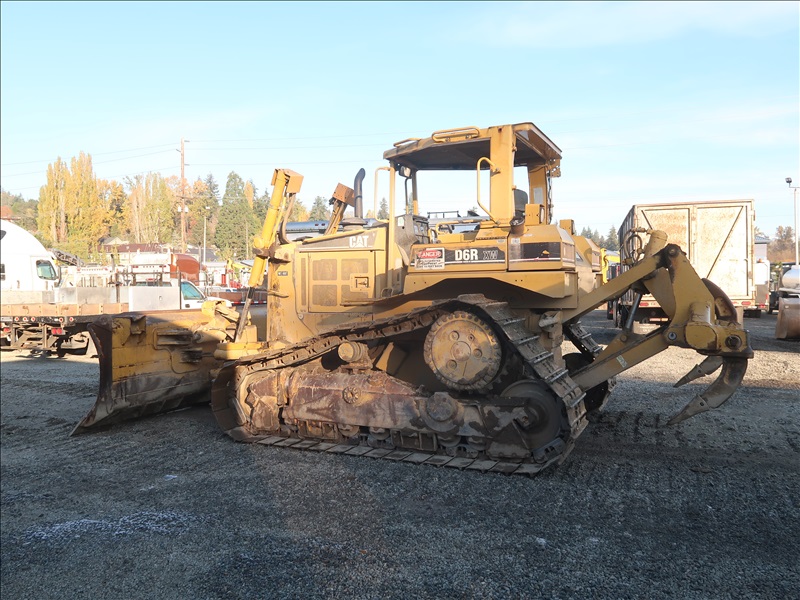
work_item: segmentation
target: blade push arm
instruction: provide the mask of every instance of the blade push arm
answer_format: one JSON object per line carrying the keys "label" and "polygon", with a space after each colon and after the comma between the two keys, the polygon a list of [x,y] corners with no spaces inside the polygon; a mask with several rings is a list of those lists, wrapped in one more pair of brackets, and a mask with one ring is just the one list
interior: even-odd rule
{"label": "blade push arm", "polygon": [[261,232],[254,240],[254,247],[256,254],[248,283],[249,287],[237,326],[234,342],[239,342],[247,320],[247,315],[255,293],[255,289],[262,285],[270,250],[277,238],[279,217],[289,197],[296,195],[301,188],[303,176],[290,170],[284,169],[276,169],[272,177],[273,192]]}

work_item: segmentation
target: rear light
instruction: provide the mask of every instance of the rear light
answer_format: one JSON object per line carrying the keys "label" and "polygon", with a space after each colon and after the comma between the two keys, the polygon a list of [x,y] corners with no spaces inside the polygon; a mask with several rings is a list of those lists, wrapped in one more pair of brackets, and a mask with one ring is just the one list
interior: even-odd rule
{"label": "rear light", "polygon": [[748,306],[752,304],[751,301],[742,301],[742,305],[744,306]]}
{"label": "rear light", "polygon": [[54,335],[64,335],[65,332],[64,329],[59,327],[60,328],[52,328],[51,333]]}
{"label": "rear light", "polygon": [[643,301],[644,302],[640,302],[640,306],[643,307],[649,307],[649,302]]}
{"label": "rear light", "polygon": [[10,333],[11,329],[8,327],[3,327],[2,329],[2,333],[5,334],[6,334]]}

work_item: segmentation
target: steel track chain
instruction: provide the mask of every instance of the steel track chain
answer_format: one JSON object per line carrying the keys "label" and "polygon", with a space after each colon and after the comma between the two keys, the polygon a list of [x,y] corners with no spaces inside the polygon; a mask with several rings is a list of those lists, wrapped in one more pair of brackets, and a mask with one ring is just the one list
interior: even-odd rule
{"label": "steel track chain", "polygon": [[[435,303],[428,307],[413,310],[403,315],[360,325],[352,324],[323,333],[309,340],[285,348],[246,357],[223,366],[215,379],[212,394],[212,407],[224,431],[238,441],[302,450],[351,455],[452,468],[509,474],[532,475],[557,462],[563,461],[571,451],[577,438],[587,425],[586,412],[583,402],[585,394],[571,379],[566,369],[556,363],[554,353],[543,346],[539,335],[531,333],[525,326],[525,318],[515,315],[506,302],[492,301],[478,294]],[[527,378],[536,379],[547,385],[563,405],[569,429],[563,451],[542,463],[515,463],[495,460],[482,455],[465,457],[441,453],[450,450],[441,446],[436,452],[399,448],[378,448],[368,445],[366,436],[357,436],[341,443],[291,437],[292,432],[282,431],[280,435],[254,435],[235,423],[228,401],[229,383],[234,379],[234,368],[244,366],[248,372],[296,366],[321,356],[344,342],[369,342],[429,327],[442,315],[453,310],[466,307],[484,313],[502,332],[507,342],[523,361],[523,375]],[[596,347],[598,353],[601,347],[587,334],[584,339],[590,348]]]}
{"label": "steel track chain", "polygon": [[[591,334],[578,322],[574,323],[568,323],[563,326],[563,330],[566,336],[583,355],[593,361],[604,349],[593,338]],[[611,377],[607,382],[607,390],[604,399],[598,408],[602,408],[605,405],[610,394],[616,385],[616,377]]]}

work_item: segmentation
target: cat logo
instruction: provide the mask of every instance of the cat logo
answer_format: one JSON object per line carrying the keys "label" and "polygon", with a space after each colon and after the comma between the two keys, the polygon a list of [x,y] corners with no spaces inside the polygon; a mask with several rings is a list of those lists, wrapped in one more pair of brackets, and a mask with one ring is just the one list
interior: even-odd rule
{"label": "cat logo", "polygon": [[361,235],[353,236],[349,238],[349,248],[365,248],[369,247],[368,244],[368,236],[365,234]]}

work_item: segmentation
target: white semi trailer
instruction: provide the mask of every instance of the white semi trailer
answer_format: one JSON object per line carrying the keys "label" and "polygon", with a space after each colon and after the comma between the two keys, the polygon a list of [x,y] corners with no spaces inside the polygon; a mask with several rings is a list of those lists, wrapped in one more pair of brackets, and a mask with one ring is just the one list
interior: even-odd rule
{"label": "white semi trailer", "polygon": [[[699,275],[715,283],[726,292],[736,309],[740,323],[745,312],[756,317],[768,308],[765,297],[757,298],[754,276],[754,244],[755,216],[753,200],[714,201],[686,203],[637,204],[630,209],[619,230],[621,271],[627,270],[630,262],[636,260],[638,250],[647,242],[647,230],[660,230],[666,232],[670,241],[680,246]],[[613,305],[613,315],[618,325],[663,322],[667,317],[657,302],[648,294],[639,295],[631,290]]]}

